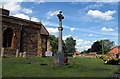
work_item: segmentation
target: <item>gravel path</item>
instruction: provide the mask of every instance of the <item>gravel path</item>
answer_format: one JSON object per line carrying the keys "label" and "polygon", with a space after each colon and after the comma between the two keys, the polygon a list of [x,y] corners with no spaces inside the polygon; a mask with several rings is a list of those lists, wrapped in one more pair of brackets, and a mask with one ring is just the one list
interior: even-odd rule
{"label": "gravel path", "polygon": [[26,64],[36,64],[45,65],[49,65],[44,63],[39,63],[27,62],[0,62],[1,63],[15,63]]}

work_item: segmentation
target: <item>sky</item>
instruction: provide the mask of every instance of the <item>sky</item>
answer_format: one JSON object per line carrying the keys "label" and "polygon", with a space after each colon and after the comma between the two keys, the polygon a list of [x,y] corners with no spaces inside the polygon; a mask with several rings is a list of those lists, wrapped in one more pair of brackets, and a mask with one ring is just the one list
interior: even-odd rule
{"label": "sky", "polygon": [[117,46],[118,42],[118,3],[113,0],[110,0],[113,2],[105,2],[102,0],[103,2],[99,2],[99,0],[97,0],[98,2],[87,0],[91,2],[82,2],[82,0],[81,1],[71,2],[49,2],[42,0],[39,1],[25,2],[22,0],[19,2],[16,1],[12,2],[0,2],[0,6],[4,5],[4,8],[10,10],[10,16],[13,16],[25,19],[28,19],[28,21],[30,17],[32,21],[39,22],[41,18],[41,21],[48,31],[49,33],[58,37],[59,31],[58,33],[59,21],[57,15],[60,10],[63,12],[64,19],[62,20],[63,32],[63,40],[64,40],[68,37],[72,36],[76,41],[76,47],[77,51],[81,51],[86,50],[89,48],[91,48],[91,45],[97,40],[109,39],[110,41],[114,41]]}

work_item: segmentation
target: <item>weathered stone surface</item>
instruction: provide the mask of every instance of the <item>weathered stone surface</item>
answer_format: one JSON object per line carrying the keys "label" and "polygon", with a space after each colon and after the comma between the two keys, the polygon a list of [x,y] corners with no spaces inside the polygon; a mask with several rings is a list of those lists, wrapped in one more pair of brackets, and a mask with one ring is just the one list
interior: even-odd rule
{"label": "weathered stone surface", "polygon": [[[41,22],[40,23],[31,21],[29,20],[27,20],[15,17],[7,15],[0,15],[1,18],[2,16],[2,20],[0,19],[2,22],[1,26],[2,28],[2,46],[4,42],[4,38],[3,33],[4,35],[5,30],[9,28],[13,30],[13,34],[12,39],[11,47],[3,47],[5,48],[4,51],[5,49],[4,53],[7,54],[11,52],[5,50],[15,51],[14,52],[16,53],[17,48],[19,53],[21,52],[21,49],[23,53],[24,51],[27,52],[27,55],[31,55],[35,56],[38,55],[40,57],[44,56],[46,50],[47,52],[47,48],[50,48],[48,47],[47,46],[47,38],[49,34]],[[24,25],[24,30],[21,34],[21,24]],[[22,45],[21,42],[21,40],[22,41]],[[13,55],[16,56],[16,55],[17,54]],[[31,57],[33,56],[28,56]],[[21,36],[22,33],[22,37]],[[22,40],[20,39],[22,38]]]}
{"label": "weathered stone surface", "polygon": [[4,48],[1,48],[1,57],[5,56],[4,55]]}
{"label": "weathered stone surface", "polygon": [[62,23],[62,19],[64,19],[64,17],[61,13],[63,12],[61,10],[58,15],[57,13],[57,15],[59,19],[59,27],[58,28],[59,32],[58,45],[58,51],[54,56],[54,65],[65,65],[64,62],[64,57],[65,57],[63,52],[62,51],[62,29],[63,31]]}
{"label": "weathered stone surface", "polygon": [[51,47],[50,42],[51,41],[47,40],[47,52],[51,52],[52,48],[52,45]]}
{"label": "weathered stone surface", "polygon": [[24,58],[28,57],[26,56],[26,52],[23,52],[23,58]]}
{"label": "weathered stone surface", "polygon": [[64,62],[64,57],[65,57],[63,52],[62,51],[58,51],[55,55],[54,53],[54,65],[65,65]]}
{"label": "weathered stone surface", "polygon": [[19,56],[20,57],[22,57],[22,53],[20,51]]}
{"label": "weathered stone surface", "polygon": [[18,48],[16,51],[16,57],[20,56],[19,55]]}

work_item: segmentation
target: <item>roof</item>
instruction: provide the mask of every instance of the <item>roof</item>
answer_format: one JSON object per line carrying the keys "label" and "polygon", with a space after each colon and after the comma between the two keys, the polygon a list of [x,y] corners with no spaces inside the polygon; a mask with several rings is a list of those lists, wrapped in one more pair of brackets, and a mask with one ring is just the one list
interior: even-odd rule
{"label": "roof", "polygon": [[79,51],[75,51],[76,55],[77,54],[81,53]]}
{"label": "roof", "polygon": [[120,53],[120,46],[118,46],[114,47],[110,52],[109,50],[108,54],[113,53]]}
{"label": "roof", "polygon": [[41,27],[40,34],[47,35],[49,35],[49,33],[46,28],[45,28],[41,22],[39,23],[41,23]]}
{"label": "roof", "polygon": [[[13,22],[17,24],[21,24],[21,23],[24,23],[25,26],[31,26],[31,27],[38,28],[40,29],[40,34],[42,34],[42,35],[49,35],[49,33],[45,27],[44,26],[41,22],[35,22],[30,20],[22,19],[22,18],[14,17],[14,16],[10,16],[5,14],[0,14],[0,17],[2,16],[2,21],[8,21],[8,22]],[[10,11],[5,9],[0,9],[0,10]],[[7,20],[3,18],[6,18],[10,20]],[[14,22],[17,21],[17,22]],[[12,20],[13,20],[13,21]],[[41,28],[41,29],[40,28]]]}

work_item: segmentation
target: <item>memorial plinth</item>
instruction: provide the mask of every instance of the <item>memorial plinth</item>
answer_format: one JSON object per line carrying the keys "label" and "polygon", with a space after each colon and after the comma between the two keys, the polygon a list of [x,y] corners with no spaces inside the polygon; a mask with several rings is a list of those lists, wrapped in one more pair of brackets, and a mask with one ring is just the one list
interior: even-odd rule
{"label": "memorial plinth", "polygon": [[63,52],[62,49],[62,29],[63,31],[62,23],[62,19],[64,19],[64,16],[62,15],[62,11],[59,11],[59,15],[58,13],[57,15],[59,19],[59,27],[58,28],[59,32],[58,45],[58,51],[55,55],[54,53],[54,65],[57,65],[55,66],[60,65],[64,65],[64,57],[65,57]]}
{"label": "memorial plinth", "polygon": [[64,65],[64,54],[61,50],[61,53],[60,51],[55,54],[54,55],[54,65]]}

